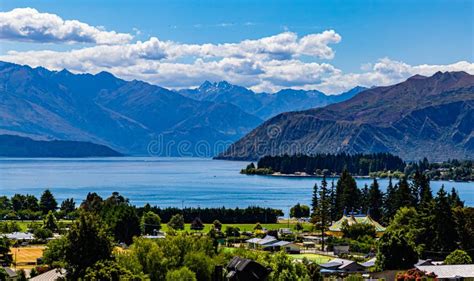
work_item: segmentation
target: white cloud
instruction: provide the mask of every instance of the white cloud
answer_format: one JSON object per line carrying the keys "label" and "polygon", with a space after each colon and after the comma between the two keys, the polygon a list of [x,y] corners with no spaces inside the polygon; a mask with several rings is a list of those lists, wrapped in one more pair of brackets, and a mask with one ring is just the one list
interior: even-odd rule
{"label": "white cloud", "polygon": [[[205,80],[217,81],[224,80],[251,88],[256,91],[276,91],[283,88],[316,89],[332,94],[344,91],[358,85],[364,86],[387,85],[399,82],[415,74],[430,75],[438,71],[456,71],[463,70],[474,74],[474,63],[465,61],[444,65],[411,65],[384,57],[375,63],[371,62],[363,65],[359,73],[346,73],[329,63],[316,61],[333,59],[336,53],[330,46],[341,42],[341,36],[333,30],[329,30],[300,37],[295,33],[287,31],[276,35],[233,43],[211,44],[188,44],[171,41],[163,41],[153,36],[146,41],[129,42],[133,36],[104,30],[100,27],[93,27],[81,22],[64,20],[53,14],[40,13],[33,9],[26,8],[0,13],[0,38],[15,40],[42,42],[88,42],[97,44],[93,46],[64,51],[39,50],[31,51],[10,51],[0,56],[0,60],[58,70],[65,68],[73,72],[85,72],[96,73],[102,71],[108,71],[124,79],[139,79],[166,87],[177,88],[197,86]],[[134,29],[137,35],[140,30]]]}
{"label": "white cloud", "polygon": [[64,20],[60,17],[54,14],[46,13],[41,13],[35,9],[31,8],[17,8],[7,12],[0,12],[0,39],[15,41],[42,42],[90,43],[101,44],[121,44],[129,42],[134,36],[124,33],[118,33],[114,31],[105,31],[103,27],[94,27],[76,20]]}

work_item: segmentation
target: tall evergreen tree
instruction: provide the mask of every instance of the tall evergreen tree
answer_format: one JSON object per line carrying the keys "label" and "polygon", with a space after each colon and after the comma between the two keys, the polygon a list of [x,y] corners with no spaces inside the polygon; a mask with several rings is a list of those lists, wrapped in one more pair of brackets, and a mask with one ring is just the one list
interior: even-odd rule
{"label": "tall evergreen tree", "polygon": [[312,215],[314,216],[317,212],[319,203],[318,194],[318,186],[316,182],[314,186],[313,185],[312,202],[311,207]]}
{"label": "tall evergreen tree", "polygon": [[331,185],[330,193],[331,211],[331,221],[335,221],[340,218],[337,217],[336,200],[336,191],[335,187],[334,180],[332,180]]}
{"label": "tall evergreen tree", "polygon": [[440,251],[446,253],[446,255],[453,251],[456,247],[456,241],[458,241],[457,232],[455,231],[456,225],[452,211],[448,196],[444,189],[443,185],[440,190],[439,190],[435,199],[435,207],[433,211],[434,217],[434,223],[433,221],[434,230],[436,234],[433,243],[434,247]]}
{"label": "tall evergreen tree", "polygon": [[370,186],[370,188],[368,194],[368,203],[370,210],[370,216],[377,221],[380,221],[382,217],[383,212],[382,207],[383,209],[383,194],[379,187],[379,185],[376,178],[374,178],[373,182]]}
{"label": "tall evergreen tree", "polygon": [[396,207],[397,210],[402,207],[410,207],[414,206],[414,199],[413,194],[408,182],[407,177],[402,177],[404,178],[401,178],[398,184]]}
{"label": "tall evergreen tree", "polygon": [[418,205],[422,205],[432,200],[433,199],[432,192],[430,187],[430,183],[429,178],[418,170],[416,170],[412,182],[415,199],[415,203]]}
{"label": "tall evergreen tree", "polygon": [[319,219],[319,225],[321,229],[322,235],[322,249],[324,252],[325,246],[325,232],[329,226],[331,222],[331,204],[330,191],[327,185],[326,177],[324,176],[322,181],[321,186],[319,193],[319,202],[317,211]]}
{"label": "tall evergreen tree", "polygon": [[367,213],[369,208],[369,188],[367,184],[364,184],[364,187],[362,188],[361,195],[361,211],[362,213],[365,212]]}
{"label": "tall evergreen tree", "polygon": [[349,209],[357,209],[360,205],[360,192],[357,187],[355,179],[351,176],[347,170],[344,170],[339,179],[337,183],[336,190],[341,192],[339,199],[339,203],[337,207],[338,209],[338,216],[342,216],[343,211],[345,208]]}
{"label": "tall evergreen tree", "polygon": [[43,193],[40,198],[40,204],[39,202],[40,210],[41,210],[43,214],[47,214],[51,211],[55,211],[56,210],[58,205],[53,195],[48,188]]}
{"label": "tall evergreen tree", "polygon": [[464,207],[464,202],[462,201],[461,200],[456,189],[453,187],[449,196],[449,201],[452,208],[460,207]]}
{"label": "tall evergreen tree", "polygon": [[396,206],[397,196],[397,190],[393,185],[392,181],[392,177],[389,177],[389,181],[384,202],[385,207],[383,221],[386,223],[388,223],[398,210]]}

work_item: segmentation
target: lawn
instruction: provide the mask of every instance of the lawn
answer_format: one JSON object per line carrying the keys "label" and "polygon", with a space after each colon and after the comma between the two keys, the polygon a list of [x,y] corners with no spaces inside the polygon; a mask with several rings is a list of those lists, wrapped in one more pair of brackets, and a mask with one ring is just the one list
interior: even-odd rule
{"label": "lawn", "polygon": [[[36,224],[41,225],[43,224],[43,220],[34,220],[36,221],[28,220],[20,221],[22,220],[8,221],[4,221],[6,220],[0,222],[14,222],[20,227],[20,231],[22,232],[26,232],[28,230],[28,226],[31,224]],[[68,225],[69,225],[73,222],[70,220],[60,220],[59,223],[61,224]]]}
{"label": "lawn", "polygon": [[316,263],[319,264],[325,263],[333,259],[333,257],[317,254],[306,253],[304,254],[294,254],[288,255],[291,257],[295,259],[300,259],[307,258],[307,259]]}

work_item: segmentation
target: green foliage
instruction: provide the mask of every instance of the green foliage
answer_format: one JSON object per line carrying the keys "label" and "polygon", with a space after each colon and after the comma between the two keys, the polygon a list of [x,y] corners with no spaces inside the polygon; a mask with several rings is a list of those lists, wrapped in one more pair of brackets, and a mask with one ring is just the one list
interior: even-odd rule
{"label": "green foliage", "polygon": [[272,271],[269,280],[289,281],[304,280],[308,280],[308,273],[306,267],[301,263],[296,263],[284,252],[282,251],[272,255],[270,264]]}
{"label": "green foliage", "polygon": [[225,233],[226,236],[229,237],[239,237],[240,235],[240,229],[237,227],[230,226],[226,226]]}
{"label": "green foliage", "polygon": [[212,275],[214,268],[214,264],[212,258],[202,252],[191,252],[187,253],[184,259],[184,266],[188,267],[192,271],[196,274],[197,280],[204,281],[211,281]]}
{"label": "green foliage", "polygon": [[310,213],[310,209],[309,206],[305,205],[300,205],[302,204],[298,203],[290,209],[290,216],[296,218],[309,217]]}
{"label": "green foliage", "polygon": [[103,220],[108,226],[117,242],[122,242],[127,244],[131,244],[134,236],[140,235],[140,219],[135,208],[127,203],[122,201],[112,201],[116,199],[110,199],[110,201],[106,202],[102,208],[102,216]]}
{"label": "green foliage", "polygon": [[222,223],[218,220],[214,220],[213,225],[216,230],[221,231],[222,227]]}
{"label": "green foliage", "polygon": [[8,221],[6,222],[0,222],[0,233],[8,233],[17,232],[21,231],[21,228],[17,222],[13,221]]}
{"label": "green foliage", "polygon": [[196,217],[192,222],[190,226],[190,229],[193,230],[200,230],[204,229],[204,225],[199,217]]}
{"label": "green foliage", "polygon": [[53,233],[50,229],[46,228],[39,227],[34,230],[33,233],[36,239],[43,240],[43,241],[49,238],[53,237]]}
{"label": "green foliage", "polygon": [[60,210],[66,214],[66,215],[70,214],[70,213],[75,211],[75,203],[73,198],[66,198],[61,204]]}
{"label": "green foliage", "polygon": [[433,211],[434,219],[434,223],[433,225],[435,234],[434,239],[432,242],[433,246],[439,251],[446,252],[450,252],[457,248],[456,242],[458,239],[456,231],[452,231],[456,229],[456,227],[450,203],[446,193],[443,186],[438,192],[435,201],[435,207]]}
{"label": "green foliage", "polygon": [[89,192],[86,197],[86,198],[81,204],[80,208],[86,211],[91,212],[100,212],[100,211],[102,207],[103,199],[96,193],[91,193]]}
{"label": "green foliage", "polygon": [[48,230],[52,232],[56,232],[58,229],[58,224],[55,216],[53,213],[53,211],[49,211],[45,218],[43,227]]}
{"label": "green foliage", "polygon": [[141,228],[142,234],[154,234],[154,230],[159,231],[161,228],[161,218],[156,214],[150,211],[144,213],[141,219]]}
{"label": "green foliage", "polygon": [[87,268],[92,266],[100,260],[107,260],[111,258],[112,246],[111,240],[107,233],[103,223],[102,223],[97,215],[90,213],[82,213],[77,221],[73,223],[69,232],[66,237],[65,254],[65,262],[69,278],[76,279],[83,277]]}
{"label": "green foliage", "polygon": [[176,230],[180,230],[184,229],[184,219],[183,215],[179,214],[177,214],[172,217],[171,218],[167,225],[171,228]]}
{"label": "green foliage", "polygon": [[344,170],[341,175],[337,182],[336,187],[336,207],[338,211],[338,217],[342,216],[344,208],[350,210],[359,208],[361,200],[360,199],[361,195],[356,183],[355,179],[351,176],[347,170]]}
{"label": "green foliage", "polygon": [[343,237],[356,240],[360,238],[360,237],[367,236],[374,238],[375,238],[376,234],[376,230],[374,226],[372,224],[362,223],[358,223],[349,225],[346,221],[344,221],[342,227]]}
{"label": "green foliage", "polygon": [[43,214],[46,214],[57,209],[58,204],[53,195],[49,189],[46,189],[43,193],[40,198],[39,207]]}
{"label": "green foliage", "polygon": [[383,199],[384,195],[379,186],[378,182],[374,177],[373,182],[370,186],[368,193],[367,203],[369,211],[370,211],[370,215],[374,220],[379,221],[382,219],[383,213]]}
{"label": "green foliage", "polygon": [[416,209],[411,208],[401,208],[396,214],[393,220],[387,229],[387,230],[378,242],[378,248],[376,264],[377,267],[382,270],[401,269],[406,269],[412,267],[418,260],[418,254],[413,243],[412,235],[410,233],[410,223],[417,215]]}
{"label": "green foliage", "polygon": [[116,261],[107,260],[103,261],[99,261],[91,267],[87,268],[86,273],[83,280],[98,281],[119,281],[123,280],[132,281],[148,280],[145,275],[135,275],[125,268],[119,265]]}
{"label": "green foliage", "polygon": [[465,251],[457,249],[449,254],[444,261],[444,264],[450,265],[457,264],[472,264],[473,260],[471,258]]}
{"label": "green foliage", "polygon": [[64,267],[66,266],[65,262],[66,256],[66,249],[68,245],[68,241],[67,241],[66,237],[63,237],[58,239],[54,239],[48,242],[47,247],[43,254],[43,262],[48,265],[54,268],[57,267]]}
{"label": "green foliage", "polygon": [[181,268],[170,271],[166,274],[166,281],[197,281],[195,273],[186,267],[181,267]]}
{"label": "green foliage", "polygon": [[7,238],[3,237],[0,237],[0,264],[10,265],[12,262],[12,256],[9,254],[10,250],[11,243],[10,242]]}

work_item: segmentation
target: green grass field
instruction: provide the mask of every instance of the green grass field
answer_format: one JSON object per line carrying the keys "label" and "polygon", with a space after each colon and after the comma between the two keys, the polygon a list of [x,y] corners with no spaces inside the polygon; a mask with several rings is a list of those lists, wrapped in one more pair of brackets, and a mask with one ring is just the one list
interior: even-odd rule
{"label": "green grass field", "polygon": [[307,258],[307,259],[316,263],[319,264],[325,263],[334,258],[332,257],[316,254],[312,254],[306,253],[308,254],[294,254],[288,255],[292,258],[296,259],[300,259]]}

